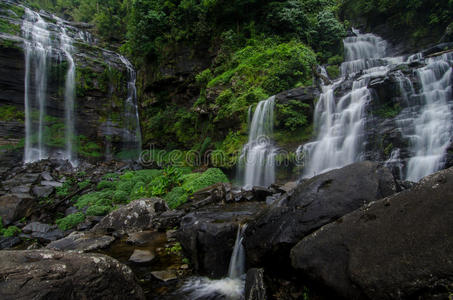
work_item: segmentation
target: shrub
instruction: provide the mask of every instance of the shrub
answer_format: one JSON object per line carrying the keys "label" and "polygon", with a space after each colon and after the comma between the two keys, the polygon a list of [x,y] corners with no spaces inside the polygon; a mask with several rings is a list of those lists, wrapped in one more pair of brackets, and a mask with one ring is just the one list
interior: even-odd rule
{"label": "shrub", "polygon": [[119,182],[118,181],[117,188],[115,189],[120,190],[126,192],[128,194],[130,194],[135,184],[133,180],[123,180]]}
{"label": "shrub", "polygon": [[185,203],[187,200],[189,195],[185,189],[181,187],[175,187],[165,196],[165,200],[170,208],[174,209]]}
{"label": "shrub", "polygon": [[120,190],[116,191],[115,191],[113,195],[113,203],[127,203],[129,199],[129,194],[124,191]]}
{"label": "shrub", "polygon": [[110,206],[96,205],[92,205],[94,206],[90,206],[86,211],[86,215],[95,216],[102,216],[108,214],[113,208]]}
{"label": "shrub", "polygon": [[99,190],[115,188],[116,184],[115,182],[105,180],[101,180],[97,185],[97,190]]}
{"label": "shrub", "polygon": [[20,232],[21,234],[21,229],[15,226],[10,226],[6,229],[2,229],[1,231],[4,237],[12,237],[18,235]]}
{"label": "shrub", "polygon": [[64,231],[68,230],[77,226],[77,225],[85,220],[85,215],[80,212],[76,212],[78,213],[71,214],[63,218],[58,219],[57,218],[56,223],[59,228]]}
{"label": "shrub", "polygon": [[182,186],[187,192],[191,193],[195,192],[199,190],[220,182],[228,183],[229,181],[225,174],[221,170],[217,168],[211,168],[200,174],[194,174],[194,176],[186,177],[186,181],[185,181]]}

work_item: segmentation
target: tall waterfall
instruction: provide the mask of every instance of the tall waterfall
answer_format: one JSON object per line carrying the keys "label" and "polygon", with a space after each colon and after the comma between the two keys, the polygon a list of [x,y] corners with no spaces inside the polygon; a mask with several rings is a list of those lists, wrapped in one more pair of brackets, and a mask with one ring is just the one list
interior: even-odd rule
{"label": "tall waterfall", "polygon": [[65,88],[65,95],[64,93],[65,102],[65,159],[68,159],[74,166],[76,163],[76,159],[73,147],[73,143],[75,136],[75,125],[74,110],[75,88],[75,75],[76,67],[71,53],[73,52],[72,39],[67,35],[66,30],[63,25],[63,20],[56,18],[61,28],[60,41],[61,50],[64,52],[69,64],[69,67],[66,75]]}
{"label": "tall waterfall", "polygon": [[[345,38],[344,43],[346,61],[342,64],[341,69],[343,77],[328,86],[323,86],[323,91],[315,108],[314,119],[317,136],[315,141],[304,145],[305,161],[304,176],[309,177],[362,160],[362,154],[364,142],[365,107],[372,98],[367,86],[371,76],[385,72],[387,60],[383,58],[386,52],[386,43],[380,38],[371,34],[361,34],[355,31],[356,36]],[[346,76],[363,71],[363,75],[356,79],[353,83],[351,91],[337,100],[334,94],[335,89],[344,82]]]}
{"label": "tall waterfall", "polygon": [[[25,115],[25,132],[26,130],[24,161],[27,163],[43,159],[47,157],[47,153],[44,142],[44,128],[46,111],[47,91],[47,73],[48,57],[52,50],[52,42],[49,31],[47,29],[47,24],[38,13],[34,12],[27,8],[25,8],[24,20],[22,26],[22,30],[25,41],[24,47],[25,51],[25,66],[26,68],[24,82],[25,82],[24,93]],[[31,71],[32,67],[34,69],[33,76]],[[39,110],[36,115],[35,109]]]}
{"label": "tall waterfall", "polygon": [[142,144],[139,116],[137,97],[136,80],[136,72],[129,60],[125,57],[120,55],[120,59],[127,68],[129,77],[128,82],[128,93],[124,109],[124,131],[123,138],[124,148],[123,150],[127,152],[129,157],[136,159],[139,155],[141,150]]}
{"label": "tall waterfall", "polygon": [[[341,65],[342,77],[331,84],[322,87],[323,92],[316,105],[314,119],[317,136],[316,140],[302,146],[305,156],[304,177],[309,177],[362,160],[365,156],[365,137],[364,126],[369,117],[365,108],[372,98],[368,85],[372,79],[391,77],[397,89],[399,88],[401,110],[394,120],[395,124],[408,144],[406,149],[394,148],[384,164],[393,168],[401,179],[416,181],[439,170],[445,165],[447,148],[452,144],[453,128],[453,104],[452,81],[453,52],[427,58],[421,53],[406,57],[385,57],[387,45],[385,41],[372,34],[361,34],[354,29],[355,36],[346,38],[344,44],[346,61]],[[335,97],[335,90],[340,86],[345,86],[349,78],[354,78],[351,91],[340,97]],[[401,65],[402,69],[415,62],[421,65],[410,74],[402,72],[396,65]],[[385,102],[389,99],[379,99]]]}
{"label": "tall waterfall", "polygon": [[243,174],[243,184],[246,186],[268,186],[275,182],[275,159],[274,161],[275,150],[270,138],[273,132],[274,114],[274,109],[275,97],[273,96],[268,99],[260,102],[259,102],[256,108],[250,125],[250,129],[248,142],[244,147],[240,159],[244,165]]}
{"label": "tall waterfall", "polygon": [[72,38],[68,36],[63,20],[54,17],[57,23],[57,27],[60,33],[58,37],[52,35],[48,28],[49,24],[42,18],[40,14],[25,7],[25,13],[22,25],[22,31],[24,39],[25,59],[24,97],[25,111],[25,132],[26,130],[24,161],[26,163],[37,161],[48,157],[48,152],[46,148],[46,138],[45,134],[46,120],[46,107],[48,103],[47,84],[48,86],[48,69],[51,63],[52,55],[63,53],[68,61],[68,70],[66,74],[64,95],[65,105],[65,152],[63,157],[75,165],[76,161],[73,142],[75,134],[74,117],[75,82],[75,71],[76,67],[72,55],[73,50],[72,43]]}
{"label": "tall waterfall", "polygon": [[449,53],[438,57],[427,59],[427,66],[417,70],[417,75],[420,81],[422,87],[420,97],[422,101],[422,106],[419,112],[413,120],[414,132],[408,136],[411,143],[410,149],[413,154],[408,163],[406,180],[417,181],[427,175],[431,174],[440,169],[444,166],[446,150],[452,141],[453,127],[452,100],[452,81],[453,53]]}

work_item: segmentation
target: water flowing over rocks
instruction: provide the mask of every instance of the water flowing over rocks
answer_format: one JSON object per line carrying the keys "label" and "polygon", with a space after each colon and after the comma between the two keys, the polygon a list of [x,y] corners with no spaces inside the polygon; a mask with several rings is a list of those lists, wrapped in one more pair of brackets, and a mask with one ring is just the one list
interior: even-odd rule
{"label": "water flowing over rocks", "polygon": [[35,250],[31,251],[0,251],[0,277],[8,279],[0,281],[0,298],[5,299],[96,299],[102,298],[115,299],[144,299],[142,288],[138,285],[130,268],[107,256],[98,254],[81,254],[66,252],[59,252],[47,250]]}
{"label": "water flowing over rocks", "polygon": [[317,176],[305,181],[302,181],[289,197],[284,197],[266,209],[254,220],[250,222],[245,232],[245,245],[248,263],[252,266],[260,266],[268,264],[278,265],[281,258],[285,264],[290,248],[305,236],[322,226],[331,222],[369,202],[394,194],[397,189],[394,179],[389,169],[380,167],[375,163],[366,161],[358,163]]}
{"label": "water flowing over rocks", "polygon": [[368,204],[357,210],[320,229],[302,240],[291,250],[292,265],[315,282],[329,288],[346,299],[448,299],[453,285],[453,252],[453,242],[451,238],[453,234],[453,168],[438,172],[425,178],[412,189]]}

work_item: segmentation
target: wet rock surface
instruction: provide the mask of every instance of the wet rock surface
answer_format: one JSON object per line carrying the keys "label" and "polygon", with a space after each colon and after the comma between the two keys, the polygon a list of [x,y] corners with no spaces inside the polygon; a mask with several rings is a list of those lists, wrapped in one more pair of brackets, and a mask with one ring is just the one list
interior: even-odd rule
{"label": "wet rock surface", "polygon": [[0,298],[5,299],[110,299],[145,299],[142,289],[135,281],[135,277],[130,268],[107,256],[98,254],[81,254],[66,252],[59,252],[47,250],[33,250],[31,251],[0,251],[0,277],[9,279],[0,281]]}
{"label": "wet rock surface", "polygon": [[322,226],[331,222],[369,202],[394,194],[397,186],[389,169],[379,167],[377,163],[369,162],[361,162],[317,176],[302,182],[294,190],[291,196],[281,198],[250,223],[245,231],[245,245],[248,262],[253,266],[265,265],[267,262],[277,264],[280,258],[284,259],[288,258],[290,248],[305,236]]}
{"label": "wet rock surface", "polygon": [[114,237],[105,235],[101,235],[93,233],[85,232],[74,232],[66,237],[59,240],[54,241],[48,244],[46,248],[54,250],[69,251],[76,251],[87,252],[96,250],[104,248],[110,245],[115,239]]}
{"label": "wet rock surface", "polygon": [[136,200],[112,212],[103,218],[92,230],[94,232],[112,232],[114,231],[122,234],[139,231],[151,228],[153,219],[156,215],[168,209],[166,203],[161,198],[152,198],[148,199]]}
{"label": "wet rock surface", "polygon": [[229,262],[233,248],[239,224],[245,223],[260,211],[266,205],[261,202],[244,203],[232,204],[224,206],[208,206],[188,214],[182,218],[179,231],[177,233],[177,238],[191,262],[195,270],[201,274],[209,276],[213,278],[220,278],[227,274]]}
{"label": "wet rock surface", "polygon": [[451,168],[425,178],[412,189],[369,204],[320,229],[302,240],[291,250],[292,265],[317,283],[329,288],[337,294],[349,299],[447,299],[453,286],[453,251],[453,241],[451,237],[453,233],[453,169]]}
{"label": "wet rock surface", "polygon": [[246,276],[245,291],[245,300],[267,300],[266,290],[264,282],[264,269],[259,269],[253,268],[248,271]]}

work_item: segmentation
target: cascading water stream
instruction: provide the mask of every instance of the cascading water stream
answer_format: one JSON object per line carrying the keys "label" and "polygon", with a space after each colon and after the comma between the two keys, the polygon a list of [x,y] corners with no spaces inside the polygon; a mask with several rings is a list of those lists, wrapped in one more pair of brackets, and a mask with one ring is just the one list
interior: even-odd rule
{"label": "cascading water stream", "polygon": [[54,17],[58,22],[61,31],[60,38],[60,49],[64,52],[68,62],[69,66],[66,76],[65,85],[65,93],[64,95],[65,103],[65,153],[64,158],[70,161],[73,166],[77,165],[75,154],[73,147],[73,143],[75,135],[75,123],[74,110],[75,88],[75,74],[76,68],[74,60],[71,53],[73,52],[72,39],[67,35],[66,30],[63,25],[63,21],[56,17]]}
{"label": "cascading water stream", "polygon": [[[275,149],[271,142],[271,136],[273,132],[275,96],[269,97],[269,99],[259,102],[255,110],[250,126],[249,138],[248,142],[243,148],[240,160],[243,164],[243,169],[242,173],[244,186],[268,186],[275,182],[275,159],[274,161]],[[249,109],[249,117],[251,111]]]}
{"label": "cascading water stream", "polygon": [[178,292],[188,297],[192,300],[203,299],[217,299],[216,296],[222,299],[235,300],[239,300],[243,298],[245,286],[245,251],[242,244],[243,238],[243,233],[247,225],[239,225],[233,250],[229,265],[228,277],[218,280],[213,280],[204,277],[202,278],[198,277],[189,279]]}
{"label": "cascading water stream", "polygon": [[[343,77],[328,86],[323,86],[323,92],[316,106],[314,116],[315,127],[317,131],[317,140],[304,145],[302,150],[305,156],[304,177],[311,177],[321,173],[353,163],[362,159],[364,127],[365,119],[365,107],[371,99],[371,95],[367,87],[370,77],[386,71],[385,65],[389,60],[383,58],[386,52],[386,43],[380,38],[371,34],[361,34],[354,30],[356,37],[349,37],[344,40],[346,62],[342,64],[341,68]],[[365,73],[353,82],[352,90],[337,101],[333,91],[342,83],[348,75],[352,75],[360,71]]]}
{"label": "cascading water stream", "polygon": [[422,87],[421,92],[422,106],[418,115],[413,121],[414,130],[413,134],[408,136],[411,143],[410,149],[414,155],[410,159],[408,163],[406,179],[415,182],[427,175],[431,174],[442,168],[445,163],[445,157],[446,151],[451,142],[451,138],[453,133],[453,128],[452,124],[453,120],[452,107],[452,87],[452,72],[453,54],[449,53],[435,58],[429,58],[427,61],[427,66],[417,70],[417,75],[420,81]]}
{"label": "cascading water stream", "polygon": [[[25,84],[24,91],[25,119],[25,127],[26,131],[25,144],[24,162],[28,163],[40,160],[46,158],[47,154],[44,143],[44,131],[46,110],[47,84],[47,64],[48,56],[52,50],[52,42],[49,31],[47,29],[47,24],[38,13],[34,12],[25,7],[24,19],[22,25],[22,30],[24,38],[25,62],[25,76],[24,80]],[[36,119],[35,108],[39,111]],[[36,92],[33,95],[32,91]],[[31,71],[33,67],[34,72]]]}
{"label": "cascading water stream", "polygon": [[137,97],[136,80],[136,72],[129,60],[123,56],[120,55],[119,57],[128,70],[128,74],[129,78],[128,83],[128,95],[125,103],[124,112],[124,136],[123,134],[124,151],[128,152],[128,156],[137,159],[140,153],[142,145],[142,141],[141,134],[139,117]]}

